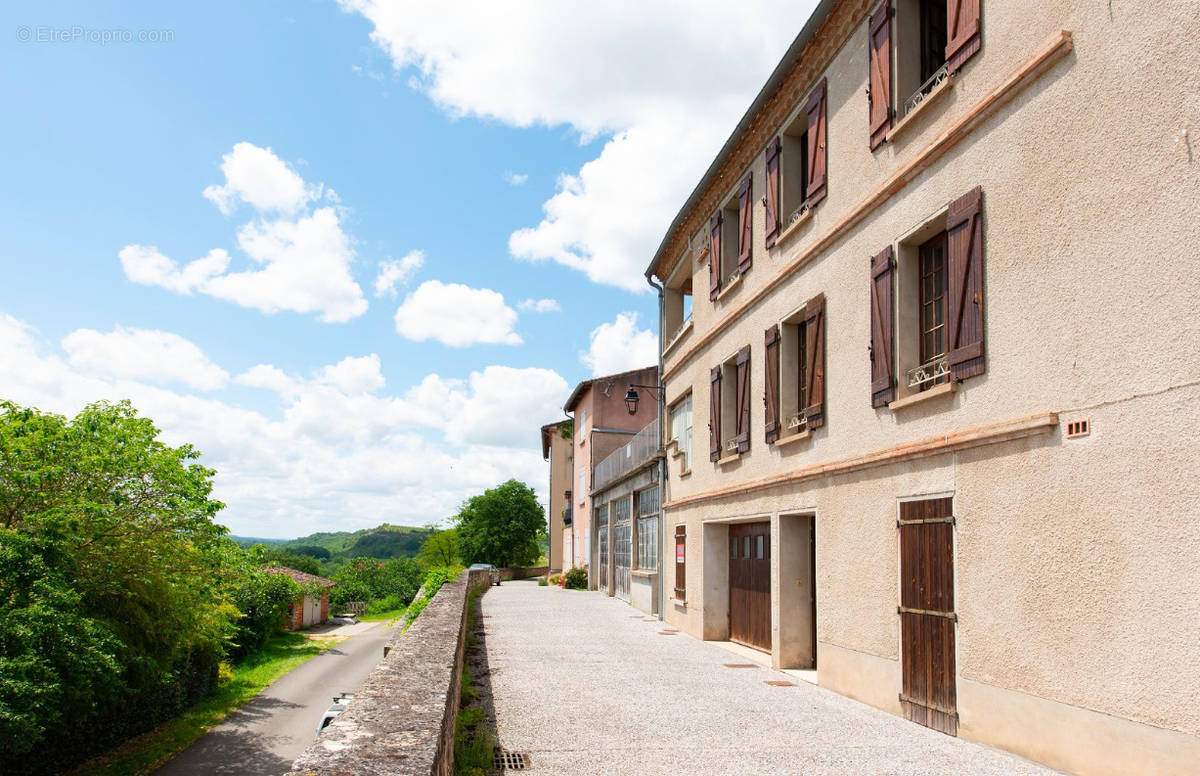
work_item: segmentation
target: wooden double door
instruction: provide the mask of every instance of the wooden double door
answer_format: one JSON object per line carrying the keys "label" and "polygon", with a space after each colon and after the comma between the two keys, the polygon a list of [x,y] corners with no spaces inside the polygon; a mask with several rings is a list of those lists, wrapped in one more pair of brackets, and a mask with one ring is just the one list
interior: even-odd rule
{"label": "wooden double door", "polygon": [[952,498],[901,503],[899,527],[901,586],[902,691],[900,699],[904,715],[907,719],[951,735],[957,735],[955,639],[953,532]]}
{"label": "wooden double door", "polygon": [[769,521],[733,525],[729,526],[729,619],[731,640],[755,648],[769,651],[771,647],[771,534]]}

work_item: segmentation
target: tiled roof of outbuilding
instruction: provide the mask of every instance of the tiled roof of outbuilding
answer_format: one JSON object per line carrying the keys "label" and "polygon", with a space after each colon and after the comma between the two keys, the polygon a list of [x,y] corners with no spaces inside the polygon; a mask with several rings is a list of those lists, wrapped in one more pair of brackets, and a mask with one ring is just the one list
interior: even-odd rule
{"label": "tiled roof of outbuilding", "polygon": [[286,574],[299,584],[308,584],[315,583],[319,584],[323,587],[330,588],[336,586],[337,583],[325,578],[294,569],[283,567],[272,567],[263,568],[265,572],[275,574]]}

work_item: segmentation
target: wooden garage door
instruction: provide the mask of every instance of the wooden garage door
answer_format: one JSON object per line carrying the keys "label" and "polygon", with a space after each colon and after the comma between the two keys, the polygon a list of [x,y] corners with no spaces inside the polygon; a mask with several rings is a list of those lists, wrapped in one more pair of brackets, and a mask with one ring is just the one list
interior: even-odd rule
{"label": "wooden garage door", "polygon": [[611,503],[613,526],[612,537],[613,565],[613,595],[628,602],[630,598],[631,546],[631,497],[626,496]]}
{"label": "wooden garage door", "polygon": [[953,534],[952,498],[901,503],[899,528],[900,538],[902,670],[903,689],[900,699],[905,718],[950,735],[957,735],[956,693]]}
{"label": "wooden garage door", "polygon": [[731,525],[729,531],[730,540],[729,571],[729,615],[731,640],[763,650],[771,650],[770,548],[770,522]]}
{"label": "wooden garage door", "polygon": [[609,562],[609,545],[608,512],[607,506],[596,508],[596,524],[598,555],[596,573],[597,589],[609,593],[609,576],[608,572]]}

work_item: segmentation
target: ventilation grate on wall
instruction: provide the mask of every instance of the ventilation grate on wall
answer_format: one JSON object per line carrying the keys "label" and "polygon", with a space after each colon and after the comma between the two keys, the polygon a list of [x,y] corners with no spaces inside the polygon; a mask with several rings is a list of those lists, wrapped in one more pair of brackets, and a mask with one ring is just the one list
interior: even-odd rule
{"label": "ventilation grate on wall", "polygon": [[1066,438],[1075,438],[1084,437],[1090,435],[1090,420],[1085,418],[1067,422],[1066,428]]}
{"label": "ventilation grate on wall", "polygon": [[502,772],[527,770],[530,766],[530,757],[528,753],[508,750],[497,746],[494,750],[493,768],[497,771]]}

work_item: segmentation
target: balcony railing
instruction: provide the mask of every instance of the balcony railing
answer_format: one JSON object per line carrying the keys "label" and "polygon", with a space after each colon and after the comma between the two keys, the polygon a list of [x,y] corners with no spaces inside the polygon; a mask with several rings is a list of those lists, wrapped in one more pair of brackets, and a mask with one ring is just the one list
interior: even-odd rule
{"label": "balcony railing", "polygon": [[946,65],[943,65],[923,84],[919,88],[902,106],[901,117],[906,116],[914,110],[935,88],[949,77],[949,73]]}
{"label": "balcony railing", "polygon": [[629,442],[616,450],[599,463],[594,469],[593,486],[597,491],[651,459],[659,452],[660,446],[659,424],[657,418],[655,420],[633,436]]}
{"label": "balcony railing", "polygon": [[917,367],[907,371],[907,387],[911,389],[926,387],[949,377],[950,373],[945,355]]}
{"label": "balcony railing", "polygon": [[807,429],[807,413],[802,410],[790,415],[787,420],[786,429],[790,431],[794,430],[798,433],[802,432]]}

